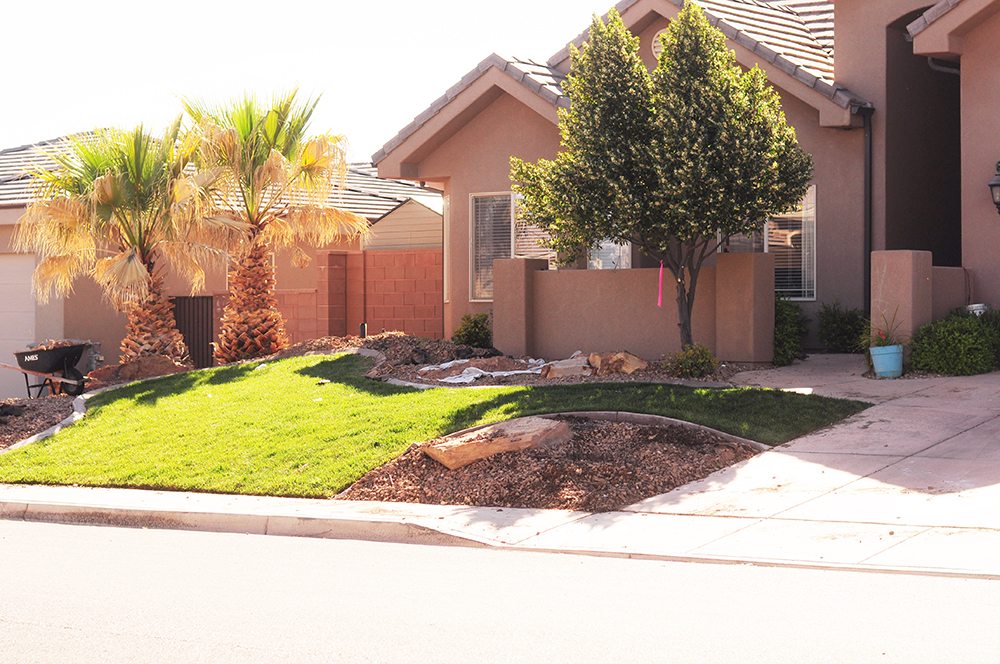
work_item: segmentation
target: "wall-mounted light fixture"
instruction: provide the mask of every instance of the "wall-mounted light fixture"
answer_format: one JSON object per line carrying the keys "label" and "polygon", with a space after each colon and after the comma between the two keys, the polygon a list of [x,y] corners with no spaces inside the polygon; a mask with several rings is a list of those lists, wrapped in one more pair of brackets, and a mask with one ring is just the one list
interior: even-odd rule
{"label": "wall-mounted light fixture", "polygon": [[998,213],[1000,213],[1000,162],[998,162],[996,175],[989,181],[988,186],[989,187],[994,205],[997,207]]}

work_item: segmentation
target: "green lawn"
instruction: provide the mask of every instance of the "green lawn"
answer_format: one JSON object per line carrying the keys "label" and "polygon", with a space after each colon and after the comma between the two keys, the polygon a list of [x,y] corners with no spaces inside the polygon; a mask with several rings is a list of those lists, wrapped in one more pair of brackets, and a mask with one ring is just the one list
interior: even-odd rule
{"label": "green lawn", "polygon": [[859,402],[752,389],[701,389],[651,384],[569,385],[471,390],[439,389],[421,391],[397,387],[363,378],[371,360],[356,355],[302,357],[259,365],[252,364],[178,375],[105,393],[91,400],[87,418],[48,440],[0,455],[0,483],[36,483],[151,488],[251,494],[321,497],[334,495],[368,472],[405,451],[409,445],[475,425],[531,414],[577,410],[620,410],[659,414],[694,422],[770,444],[782,443],[867,408]]}

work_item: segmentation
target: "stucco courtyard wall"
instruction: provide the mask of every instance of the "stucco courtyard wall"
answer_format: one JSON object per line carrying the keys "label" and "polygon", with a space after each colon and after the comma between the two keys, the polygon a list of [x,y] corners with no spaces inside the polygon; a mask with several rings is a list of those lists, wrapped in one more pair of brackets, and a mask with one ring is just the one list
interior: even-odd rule
{"label": "stucco courtyard wall", "polygon": [[921,326],[944,317],[956,309],[971,303],[974,291],[971,273],[964,268],[944,267],[933,267],[931,253],[923,251],[896,250],[872,252],[872,325],[883,329],[896,324],[895,336],[904,341],[909,340]]}
{"label": "stucco courtyard wall", "polygon": [[[544,260],[509,259],[495,261],[494,344],[504,353],[548,358],[565,358],[576,351],[601,352],[627,350],[652,361],[680,349],[675,291],[669,272],[665,274],[663,308],[658,307],[659,269],[599,271],[571,270],[549,271]],[[699,279],[693,316],[694,342],[710,347],[723,360],[747,362],[769,362],[773,357],[774,293],[774,257],[764,254],[732,254],[720,256],[715,266],[703,268]]]}

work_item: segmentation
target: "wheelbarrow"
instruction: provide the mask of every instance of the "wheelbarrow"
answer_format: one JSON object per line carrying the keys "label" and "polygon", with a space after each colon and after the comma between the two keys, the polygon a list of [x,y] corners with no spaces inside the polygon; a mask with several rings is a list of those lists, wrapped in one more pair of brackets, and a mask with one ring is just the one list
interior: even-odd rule
{"label": "wheelbarrow", "polygon": [[[29,398],[39,398],[47,388],[51,394],[68,394],[74,396],[80,396],[85,390],[84,375],[75,367],[91,344],[83,343],[46,349],[28,350],[14,353],[17,366],[0,363],[0,367],[21,372],[24,376]],[[40,382],[32,383],[31,378],[41,378]],[[34,396],[31,390],[35,390]]]}

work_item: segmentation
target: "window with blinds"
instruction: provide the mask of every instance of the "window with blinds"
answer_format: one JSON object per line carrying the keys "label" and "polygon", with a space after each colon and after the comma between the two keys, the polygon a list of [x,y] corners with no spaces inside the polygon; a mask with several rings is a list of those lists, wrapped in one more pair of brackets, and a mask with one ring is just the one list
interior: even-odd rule
{"label": "window with blinds", "polygon": [[816,298],[816,186],[811,186],[801,204],[795,211],[773,218],[767,222],[763,230],[749,235],[732,236],[723,242],[719,251],[729,253],[758,252],[775,254],[775,290],[777,295],[794,300],[812,300]]}
{"label": "window with blinds", "polygon": [[497,259],[510,258],[512,254],[512,243],[513,220],[512,198],[510,194],[472,195],[471,200],[472,229],[471,258],[471,300],[491,300],[493,296],[493,261]]}
{"label": "window with blinds", "polygon": [[591,249],[588,260],[588,270],[607,270],[632,269],[632,246],[629,242],[623,245],[606,239],[597,249]]}

